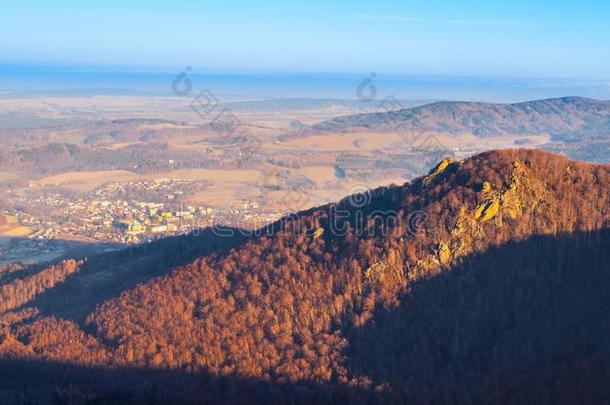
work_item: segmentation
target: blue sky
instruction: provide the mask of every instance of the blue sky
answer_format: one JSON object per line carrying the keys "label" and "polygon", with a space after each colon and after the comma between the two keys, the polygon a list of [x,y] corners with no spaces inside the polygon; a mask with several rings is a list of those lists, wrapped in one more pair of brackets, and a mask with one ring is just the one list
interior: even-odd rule
{"label": "blue sky", "polygon": [[493,1],[320,1],[296,2],[264,1],[118,1],[23,0],[4,2],[0,16],[0,64],[50,64],[152,69],[192,66],[196,69],[221,72],[371,72],[471,76],[610,79],[610,1],[529,0]]}

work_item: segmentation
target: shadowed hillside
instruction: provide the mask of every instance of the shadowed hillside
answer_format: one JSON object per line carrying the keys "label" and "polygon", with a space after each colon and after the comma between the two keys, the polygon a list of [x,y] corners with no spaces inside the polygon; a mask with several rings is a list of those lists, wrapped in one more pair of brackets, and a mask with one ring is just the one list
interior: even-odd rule
{"label": "shadowed hillside", "polygon": [[364,386],[305,380],[286,382],[230,374],[222,376],[201,371],[194,373],[179,369],[119,368],[99,368],[41,360],[0,360],[0,402],[17,404],[19,397],[67,403],[93,401],[97,403],[154,403],[181,402],[258,403],[271,401],[283,403],[382,402],[392,401],[426,403],[601,403],[610,400],[609,377],[610,345],[607,338],[610,326],[610,300],[607,295],[610,284],[610,232],[606,230],[569,236],[535,237],[519,243],[510,243],[467,258],[452,271],[413,283],[409,292],[401,296],[399,305],[389,308],[377,307],[371,319],[363,327],[343,329],[348,343],[344,352],[348,373],[372,381]]}
{"label": "shadowed hillside", "polygon": [[378,308],[373,317],[364,327],[351,331],[346,355],[350,370],[370,377],[376,385],[387,387],[391,398],[400,402],[431,403],[605,403],[610,400],[610,345],[607,338],[610,333],[610,230],[566,236],[536,236],[519,243],[509,243],[466,258],[462,264],[441,275],[414,282],[408,293],[403,295],[399,306],[388,309]]}

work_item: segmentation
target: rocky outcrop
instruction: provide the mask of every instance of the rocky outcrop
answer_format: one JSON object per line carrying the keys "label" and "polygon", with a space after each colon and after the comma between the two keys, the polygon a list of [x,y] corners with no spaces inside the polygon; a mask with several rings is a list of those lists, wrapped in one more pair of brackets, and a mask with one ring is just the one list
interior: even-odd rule
{"label": "rocky outcrop", "polygon": [[[541,217],[550,214],[547,209],[551,200],[548,191],[543,183],[531,179],[526,168],[519,160],[514,160],[509,185],[499,189],[486,180],[480,187],[479,200],[474,209],[465,204],[459,208],[459,213],[447,239],[438,241],[435,251],[419,261],[411,273],[409,279],[417,278],[421,275],[436,271],[442,267],[449,267],[461,258],[473,252],[477,243],[485,243],[485,227],[501,228],[506,220],[518,220],[523,214],[526,209],[530,215]],[[426,184],[450,165],[451,159],[445,159],[423,180]]]}
{"label": "rocky outcrop", "polygon": [[370,265],[364,272],[364,284],[366,287],[375,289],[381,286],[394,290],[406,286],[406,267],[400,253],[394,249],[390,249],[381,260],[379,260]]}
{"label": "rocky outcrop", "polygon": [[453,158],[447,157],[442,160],[430,171],[428,175],[423,178],[423,187],[429,184],[438,176],[442,173],[445,172],[450,165],[455,162]]}

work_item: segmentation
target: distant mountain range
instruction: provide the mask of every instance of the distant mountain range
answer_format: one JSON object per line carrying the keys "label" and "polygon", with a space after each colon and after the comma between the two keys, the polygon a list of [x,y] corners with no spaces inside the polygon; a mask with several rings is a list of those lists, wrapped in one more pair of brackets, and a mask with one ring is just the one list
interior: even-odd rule
{"label": "distant mountain range", "polygon": [[286,136],[302,136],[315,133],[336,132],[371,131],[392,132],[400,129],[425,133],[464,134],[473,134],[477,136],[520,135],[549,134],[559,139],[574,137],[588,137],[610,134],[610,102],[580,97],[559,98],[510,104],[501,104],[466,102],[437,102],[421,106],[392,111],[358,114],[331,119]]}
{"label": "distant mountain range", "polygon": [[[70,260],[46,269],[15,266],[0,269],[0,402],[111,403],[546,403],[603,403],[610,394],[610,166],[585,164],[535,150],[490,151],[462,161],[442,160],[429,174],[404,185],[386,187],[348,197],[339,202],[300,212],[247,237],[227,228],[164,240],[79,261]],[[553,109],[542,101],[538,111]]]}

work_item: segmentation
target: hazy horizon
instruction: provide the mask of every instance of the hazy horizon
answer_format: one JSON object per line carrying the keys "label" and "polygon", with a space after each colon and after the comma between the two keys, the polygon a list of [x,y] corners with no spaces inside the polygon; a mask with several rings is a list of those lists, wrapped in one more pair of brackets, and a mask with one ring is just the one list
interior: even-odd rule
{"label": "hazy horizon", "polygon": [[224,100],[241,99],[271,99],[294,98],[357,100],[356,88],[365,80],[373,75],[372,82],[381,96],[415,101],[450,100],[497,102],[515,102],[557,97],[576,96],[610,100],[610,81],[579,79],[488,77],[399,74],[376,72],[361,73],[289,72],[207,72],[194,67],[155,69],[137,69],[121,67],[102,67],[78,65],[18,65],[0,64],[0,96],[71,95],[138,95],[171,96],[171,84],[175,77],[187,68],[192,69],[187,73],[194,87],[209,89]]}

